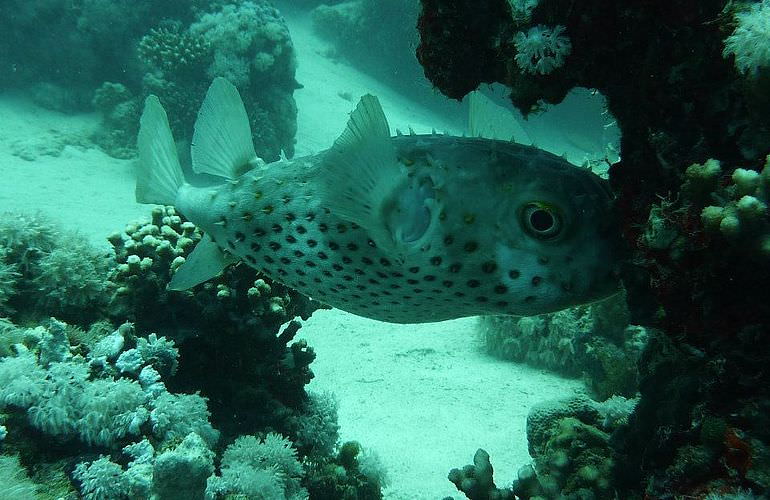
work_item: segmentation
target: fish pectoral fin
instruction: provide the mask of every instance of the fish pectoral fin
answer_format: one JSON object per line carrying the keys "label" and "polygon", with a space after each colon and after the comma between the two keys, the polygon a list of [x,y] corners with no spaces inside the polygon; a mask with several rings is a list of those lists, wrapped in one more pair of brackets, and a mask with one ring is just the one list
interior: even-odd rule
{"label": "fish pectoral fin", "polygon": [[357,224],[368,231],[376,245],[386,251],[394,248],[394,236],[392,230],[388,227],[384,216],[395,192],[407,181],[407,173],[398,160],[390,135],[389,125],[378,99],[371,95],[364,95],[353,112],[345,129],[325,156],[320,185],[323,202],[334,215]]}
{"label": "fish pectoral fin", "polygon": [[217,276],[228,266],[238,261],[229,254],[225,254],[211,239],[208,235],[204,235],[202,239],[195,247],[184,263],[177,270],[173,276],[167,288],[170,290],[175,290],[180,291],[189,289],[212,278]]}
{"label": "fish pectoral fin", "polygon": [[225,78],[217,77],[213,81],[200,108],[195,124],[191,150],[192,168],[195,173],[205,173],[230,179],[234,179],[250,169],[257,160],[252,138],[249,120],[242,100],[236,87]]}

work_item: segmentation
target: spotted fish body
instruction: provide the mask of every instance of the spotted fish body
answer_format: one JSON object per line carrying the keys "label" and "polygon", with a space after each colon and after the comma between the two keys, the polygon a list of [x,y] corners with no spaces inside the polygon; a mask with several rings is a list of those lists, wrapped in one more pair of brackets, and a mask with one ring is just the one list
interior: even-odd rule
{"label": "spotted fish body", "polygon": [[[158,154],[158,120],[146,109],[139,142],[141,159],[151,165],[136,191],[141,201],[168,202],[170,195],[179,211],[204,230],[212,242],[201,243],[171,285],[182,289],[208,278],[236,257],[272,278],[321,301],[352,313],[389,322],[416,323],[487,314],[533,315],[603,298],[617,290],[617,239],[611,223],[610,196],[600,179],[543,150],[502,141],[431,134],[391,137],[377,100],[370,96],[362,99],[346,130],[331,149],[321,154],[261,165],[246,146],[238,154],[208,151],[239,149],[227,142],[239,134],[230,132],[215,141],[194,137],[193,165],[199,157],[200,171],[228,176],[228,181],[212,187],[192,187],[167,167],[169,154]],[[233,102],[238,93],[223,80],[216,80],[206,100]],[[227,121],[220,110],[215,119],[205,114],[203,106],[195,134],[209,133]],[[153,189],[148,183],[167,186]],[[154,171],[168,172],[159,177]]]}

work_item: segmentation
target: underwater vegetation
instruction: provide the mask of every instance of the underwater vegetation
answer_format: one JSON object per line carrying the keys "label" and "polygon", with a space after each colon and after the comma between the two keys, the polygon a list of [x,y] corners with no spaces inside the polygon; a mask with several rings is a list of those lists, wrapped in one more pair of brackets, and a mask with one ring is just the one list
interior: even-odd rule
{"label": "underwater vegetation", "polygon": [[[169,294],[166,290],[173,266],[180,265],[200,237],[200,231],[169,208],[158,207],[148,220],[126,226],[126,231],[109,237],[115,253],[98,252],[78,237],[65,233],[41,215],[4,214],[0,227],[6,293],[0,305],[7,319],[0,320],[0,448],[3,452],[0,479],[20,498],[75,498],[75,490],[85,499],[304,498],[379,499],[387,476],[375,454],[356,443],[339,444],[336,401],[330,393],[307,393],[304,387],[313,376],[310,365],[315,356],[306,342],[293,340],[301,325],[293,317],[307,318],[320,305],[247,269],[224,274],[218,279],[181,293]],[[62,272],[78,256],[84,263]]]}
{"label": "underwater vegetation", "polygon": [[[547,0],[490,0],[482,2],[423,0],[418,27],[421,36],[417,54],[428,78],[444,94],[457,100],[484,83],[498,82],[510,88],[510,100],[524,115],[560,101],[575,86],[601,91],[622,132],[620,160],[610,168],[610,178],[630,258],[623,274],[631,323],[654,330],[638,359],[639,401],[625,423],[608,433],[587,420],[552,420],[565,435],[551,444],[555,451],[563,438],[612,460],[574,469],[583,459],[579,455],[535,461],[539,486],[556,495],[541,479],[558,476],[556,469],[570,471],[568,480],[557,479],[558,494],[566,498],[703,498],[760,497],[770,491],[770,436],[767,425],[770,312],[766,282],[770,272],[768,253],[768,184],[770,60],[768,56],[770,4],[765,1],[689,1],[662,3]],[[511,498],[493,488],[490,460],[479,454],[458,487],[472,498]],[[475,482],[468,475],[475,472],[485,478]],[[535,484],[530,470],[522,480]],[[515,493],[524,499],[539,494],[535,493]]]}

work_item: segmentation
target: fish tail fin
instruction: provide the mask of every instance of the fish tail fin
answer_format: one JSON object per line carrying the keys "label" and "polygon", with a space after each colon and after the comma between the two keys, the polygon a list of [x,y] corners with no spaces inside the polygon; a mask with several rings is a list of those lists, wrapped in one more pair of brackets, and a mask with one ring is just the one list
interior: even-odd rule
{"label": "fish tail fin", "polygon": [[140,121],[140,128],[137,141],[139,156],[139,165],[137,173],[137,181],[135,193],[137,202],[153,204],[174,205],[179,188],[185,181],[177,154],[176,145],[173,138],[166,113],[158,98],[154,95],[150,95],[145,101],[144,109]]}

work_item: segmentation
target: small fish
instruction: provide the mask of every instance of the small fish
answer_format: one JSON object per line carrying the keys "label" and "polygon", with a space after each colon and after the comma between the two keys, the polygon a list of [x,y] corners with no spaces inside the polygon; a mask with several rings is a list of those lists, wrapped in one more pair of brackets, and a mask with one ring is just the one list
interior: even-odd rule
{"label": "small fish", "polygon": [[346,128],[330,149],[316,155],[266,164],[255,155],[248,119],[236,87],[219,77],[211,85],[196,121],[191,150],[193,172],[217,176],[222,182],[212,186],[194,186],[184,179],[165,112],[156,96],[146,98],[138,141],[140,163],[136,193],[138,202],[172,205],[205,232],[205,236],[174,276],[169,287],[181,291],[217,275],[225,267],[239,259],[273,279],[332,306],[362,316],[395,323],[422,323],[475,315],[534,315],[596,300],[618,291],[619,238],[612,221],[611,195],[600,178],[542,150],[505,141],[432,134],[392,136],[378,99],[366,94],[351,115]]}

